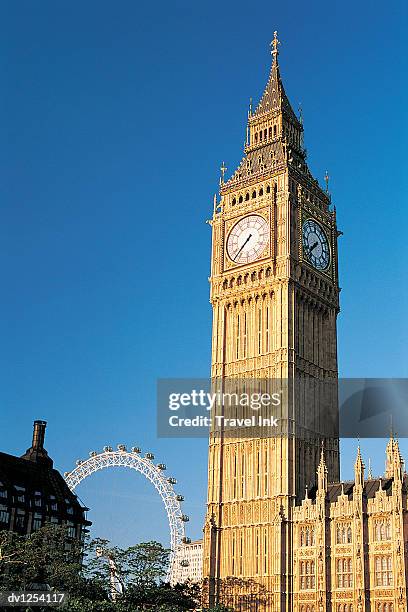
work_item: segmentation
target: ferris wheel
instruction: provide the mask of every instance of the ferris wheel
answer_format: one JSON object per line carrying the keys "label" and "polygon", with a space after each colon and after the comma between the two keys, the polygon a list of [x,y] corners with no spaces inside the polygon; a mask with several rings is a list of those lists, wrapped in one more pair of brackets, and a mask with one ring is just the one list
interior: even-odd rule
{"label": "ferris wheel", "polygon": [[151,482],[159,494],[165,507],[169,525],[170,535],[170,552],[169,565],[166,580],[172,583],[176,574],[176,565],[182,563],[180,556],[184,544],[190,543],[190,539],[185,536],[185,523],[189,521],[189,517],[182,513],[181,504],[184,500],[184,496],[177,494],[174,490],[174,485],[178,483],[174,477],[165,477],[166,465],[162,463],[154,464],[154,455],[148,452],[142,457],[140,448],[133,446],[129,452],[124,444],[119,444],[116,451],[110,446],[105,446],[102,452],[91,451],[87,460],[77,460],[75,469],[64,474],[66,483],[72,491],[85,479],[98,471],[108,468],[120,467],[136,470]]}

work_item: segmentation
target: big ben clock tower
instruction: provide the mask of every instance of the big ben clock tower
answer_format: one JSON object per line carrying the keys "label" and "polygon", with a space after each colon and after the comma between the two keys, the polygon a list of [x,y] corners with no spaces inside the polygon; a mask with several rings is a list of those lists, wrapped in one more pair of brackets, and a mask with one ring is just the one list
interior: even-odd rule
{"label": "big ben clock tower", "polygon": [[322,445],[325,453],[327,478],[331,482],[339,480],[339,446],[336,428],[337,394],[333,393],[329,410],[335,418],[334,434],[325,427],[319,391],[304,393],[298,381],[307,381],[306,389],[314,388],[312,382],[337,381],[336,319],[339,309],[336,218],[327,191],[322,190],[308,169],[303,141],[303,126],[291,107],[281,80],[278,59],[278,41],[276,32],[272,44],[272,65],[266,88],[256,110],[249,110],[245,155],[232,177],[225,181],[223,168],[219,200],[215,204],[212,226],[211,302],[213,307],[212,378],[219,380],[238,379],[287,380],[292,391],[287,396],[288,434],[280,436],[225,437],[216,432],[210,435],[207,515],[204,532],[204,576],[208,579],[210,604],[225,603],[237,610],[257,592],[263,592],[262,607],[245,609],[288,611],[292,609],[293,563],[292,508],[315,486]]}

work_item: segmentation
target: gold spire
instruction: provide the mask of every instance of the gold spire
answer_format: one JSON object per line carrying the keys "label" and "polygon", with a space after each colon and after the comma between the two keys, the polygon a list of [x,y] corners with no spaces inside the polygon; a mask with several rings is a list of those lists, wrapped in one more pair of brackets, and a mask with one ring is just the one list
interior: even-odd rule
{"label": "gold spire", "polygon": [[319,465],[317,470],[318,482],[318,491],[327,491],[328,480],[327,479],[328,475],[328,471],[325,460],[324,447],[324,443],[322,440],[321,445],[321,456]]}
{"label": "gold spire", "polygon": [[286,94],[281,80],[277,58],[279,53],[279,49],[280,42],[275,31],[273,40],[270,44],[273,58],[269,76],[267,84],[261,99],[256,109],[252,114],[253,119],[267,113],[273,113],[277,111],[284,112],[284,114],[298,126],[300,127],[300,123],[298,118],[291,106]]}
{"label": "gold spire", "polygon": [[278,47],[281,43],[278,39],[278,33],[276,30],[274,33],[274,37],[270,44],[272,48],[271,54],[272,54],[274,62],[278,61],[277,60],[277,57],[279,53]]}
{"label": "gold spire", "polygon": [[356,487],[360,487],[363,488],[364,486],[364,476],[365,468],[364,463],[362,458],[360,444],[358,444],[357,455],[355,464],[354,468],[355,474],[355,483]]}

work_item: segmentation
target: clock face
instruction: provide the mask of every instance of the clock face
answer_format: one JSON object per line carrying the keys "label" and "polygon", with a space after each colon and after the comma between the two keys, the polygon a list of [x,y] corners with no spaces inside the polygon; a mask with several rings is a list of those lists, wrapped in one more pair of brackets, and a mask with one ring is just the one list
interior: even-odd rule
{"label": "clock face", "polygon": [[328,241],[325,233],[322,227],[313,219],[308,219],[303,223],[302,234],[303,250],[309,262],[318,270],[325,270],[328,268],[330,261],[330,250]]}
{"label": "clock face", "polygon": [[261,256],[269,242],[270,231],[268,222],[261,215],[248,215],[236,223],[231,230],[227,240],[227,252],[229,257],[234,263],[243,264],[253,262]]}

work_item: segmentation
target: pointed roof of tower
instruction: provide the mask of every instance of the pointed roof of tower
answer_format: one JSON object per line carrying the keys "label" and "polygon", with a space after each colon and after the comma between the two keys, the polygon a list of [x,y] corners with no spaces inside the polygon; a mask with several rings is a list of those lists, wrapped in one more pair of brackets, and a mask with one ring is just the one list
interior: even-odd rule
{"label": "pointed roof of tower", "polygon": [[394,437],[394,448],[393,467],[394,479],[397,478],[400,480],[403,480],[404,470],[404,460],[401,453],[397,437]]}
{"label": "pointed roof of tower", "polygon": [[354,468],[355,472],[355,485],[361,487],[365,486],[364,485],[364,478],[365,466],[362,457],[361,452],[360,445],[358,445],[357,455]]}
{"label": "pointed roof of tower", "polygon": [[388,441],[386,449],[386,459],[385,474],[387,477],[391,477],[393,473],[394,450],[395,446],[395,441],[393,431],[391,430],[389,441]]}
{"label": "pointed roof of tower", "polygon": [[318,490],[326,490],[328,483],[328,471],[325,459],[323,443],[322,444],[320,460],[317,471],[318,481]]}
{"label": "pointed roof of tower", "polygon": [[356,460],[355,465],[356,468],[359,467],[363,466],[364,467],[363,459],[362,458],[360,445],[358,445],[357,452]]}
{"label": "pointed roof of tower", "polygon": [[271,43],[273,59],[268,81],[265,89],[257,108],[251,116],[258,117],[267,113],[277,111],[285,112],[292,120],[300,124],[300,122],[293,110],[287,96],[281,79],[278,60],[279,53],[278,48],[280,42],[277,37],[277,31],[274,31],[274,38]]}
{"label": "pointed roof of tower", "polygon": [[399,445],[399,441],[396,435],[394,437],[394,443],[393,447],[394,451],[394,456],[399,460],[402,462],[403,462],[403,458],[401,453]]}
{"label": "pointed roof of tower", "polygon": [[319,467],[323,467],[324,468],[326,466],[324,452],[324,445],[322,441],[321,445],[321,449],[320,458]]}

